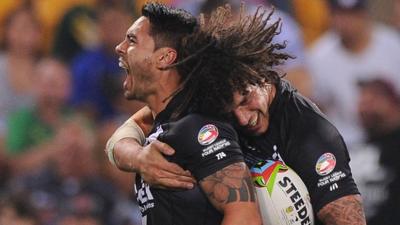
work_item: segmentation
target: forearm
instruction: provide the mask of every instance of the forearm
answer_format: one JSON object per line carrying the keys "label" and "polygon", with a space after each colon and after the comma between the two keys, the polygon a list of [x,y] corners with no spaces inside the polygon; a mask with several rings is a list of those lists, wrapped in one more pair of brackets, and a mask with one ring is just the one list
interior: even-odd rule
{"label": "forearm", "polygon": [[[233,209],[232,209],[230,213],[228,210],[225,210],[224,215],[223,221],[222,221],[221,225],[244,225],[242,224],[249,225],[262,225],[262,221],[261,221],[259,213],[258,208],[255,207],[253,203],[242,203],[243,205],[240,210],[239,208]],[[268,224],[263,224],[266,225],[270,225]]]}
{"label": "forearm", "polygon": [[[134,120],[130,118],[114,132],[107,142],[105,150],[110,162],[115,165],[120,169],[126,171],[137,171],[137,165],[133,162],[145,141],[145,137],[142,130]],[[115,157],[118,157],[118,164],[116,161]]]}
{"label": "forearm", "polygon": [[365,225],[366,223],[364,211],[362,205],[362,200],[360,195],[350,195],[338,199],[328,204],[321,209],[318,213],[318,218],[322,221],[324,225]]}
{"label": "forearm", "polygon": [[124,138],[122,139],[117,141],[114,146],[113,151],[113,156],[115,161],[115,165],[121,170],[131,172],[138,172],[139,170],[139,166],[137,160],[138,153],[142,150],[143,147],[138,143],[136,139],[132,138]]}

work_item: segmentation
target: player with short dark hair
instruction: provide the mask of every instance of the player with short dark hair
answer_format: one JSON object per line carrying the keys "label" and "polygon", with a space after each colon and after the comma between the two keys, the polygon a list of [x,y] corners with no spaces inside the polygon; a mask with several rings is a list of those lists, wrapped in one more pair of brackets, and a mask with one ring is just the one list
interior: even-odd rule
{"label": "player with short dark hair", "polygon": [[176,149],[176,155],[167,159],[177,164],[191,172],[198,181],[191,190],[167,190],[151,186],[144,180],[142,172],[137,174],[135,184],[136,197],[142,216],[142,225],[176,225],[195,224],[202,225],[225,224],[239,224],[258,225],[262,223],[249,171],[244,162],[243,155],[239,147],[237,134],[231,125],[203,115],[191,113],[187,110],[177,116],[173,116],[177,104],[182,101],[183,93],[179,93],[179,87],[183,78],[173,65],[181,55],[180,43],[182,39],[197,29],[196,19],[185,11],[174,9],[158,3],[148,3],[142,8],[143,16],[137,19],[127,31],[125,39],[115,48],[120,57],[120,66],[126,69],[127,75],[124,84],[124,96],[128,99],[139,100],[147,104],[155,116],[153,126],[144,144],[146,146],[140,151],[145,152],[146,148],[156,144],[160,141],[167,143]]}

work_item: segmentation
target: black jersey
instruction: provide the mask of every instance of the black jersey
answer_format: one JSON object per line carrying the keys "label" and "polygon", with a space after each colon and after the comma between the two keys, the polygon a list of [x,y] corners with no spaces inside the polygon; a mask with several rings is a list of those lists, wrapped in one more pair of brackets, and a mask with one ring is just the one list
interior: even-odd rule
{"label": "black jersey", "polygon": [[[166,143],[176,150],[175,154],[167,159],[190,171],[198,181],[233,163],[244,161],[243,156],[238,143],[238,137],[234,129],[229,124],[221,122],[196,114],[189,114],[178,120],[172,122],[169,118],[179,95],[168,104],[167,108],[156,117],[153,130],[147,139],[148,143],[156,139]],[[221,223],[223,215],[213,207],[206,196],[197,184],[192,190],[164,190],[151,187],[142,180],[140,176],[136,176],[136,185],[135,185],[137,201],[142,215],[143,225],[215,225]]]}
{"label": "black jersey", "polygon": [[358,194],[359,192],[353,179],[349,165],[350,160],[347,148],[341,136],[335,127],[327,120],[314,103],[298,94],[296,90],[292,88],[288,82],[282,80],[277,87],[277,92],[269,110],[270,117],[268,130],[265,134],[255,137],[247,137],[239,133],[241,137],[241,143],[247,165],[252,166],[257,162],[267,159],[281,160],[297,172],[307,187],[311,197],[311,200],[315,214],[326,204],[339,198],[351,194]]}

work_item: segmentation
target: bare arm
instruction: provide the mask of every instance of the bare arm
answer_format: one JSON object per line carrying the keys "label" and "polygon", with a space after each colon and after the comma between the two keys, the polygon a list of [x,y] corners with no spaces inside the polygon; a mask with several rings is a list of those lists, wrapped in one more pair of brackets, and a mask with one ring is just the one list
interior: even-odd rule
{"label": "bare arm", "polygon": [[116,165],[120,170],[140,173],[143,179],[148,183],[153,186],[168,188],[184,188],[191,189],[196,181],[194,179],[189,172],[184,170],[176,164],[168,162],[163,155],[172,155],[176,152],[169,145],[156,141],[144,147],[140,145],[137,139],[130,137],[129,133],[136,132],[132,129],[138,129],[146,135],[150,132],[153,120],[152,113],[148,107],[144,107],[132,116],[128,121],[135,121],[138,126],[122,126],[115,132],[111,138],[113,142],[112,147],[108,146],[107,145],[106,153],[112,149],[112,156]]}
{"label": "bare arm", "polygon": [[185,188],[189,189],[193,188],[195,182],[196,182],[189,172],[184,170],[176,164],[168,162],[163,155],[172,155],[175,151],[168,145],[159,141],[155,141],[144,147],[140,146],[135,139],[130,138],[126,138],[117,142],[114,148],[114,155],[117,167],[122,170],[140,173],[143,179],[150,185],[165,188]]}
{"label": "bare arm", "polygon": [[149,134],[152,128],[153,123],[154,119],[153,114],[150,108],[146,106],[141,109],[137,111],[134,115],[132,115],[130,119],[133,119],[140,127],[145,135],[146,136]]}
{"label": "bare arm", "polygon": [[319,211],[317,215],[320,220],[326,225],[366,225],[365,215],[363,210],[361,196],[359,195],[350,195],[338,199],[326,205]]}
{"label": "bare arm", "polygon": [[254,188],[251,179],[249,171],[245,163],[241,162],[232,164],[200,181],[201,187],[214,207],[224,214],[223,225],[233,225],[237,224],[240,225],[244,224],[249,225],[258,224],[262,224],[261,217],[256,200]]}

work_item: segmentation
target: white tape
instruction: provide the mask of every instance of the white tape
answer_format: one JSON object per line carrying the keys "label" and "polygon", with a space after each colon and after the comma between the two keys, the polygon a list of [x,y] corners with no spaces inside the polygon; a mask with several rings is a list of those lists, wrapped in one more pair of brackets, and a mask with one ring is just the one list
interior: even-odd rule
{"label": "white tape", "polygon": [[109,139],[107,142],[106,147],[106,152],[110,162],[114,165],[116,165],[115,159],[114,156],[114,145],[120,140],[124,138],[133,138],[141,145],[143,145],[145,141],[145,136],[142,130],[136,122],[132,119],[128,119],[125,123],[118,128]]}

